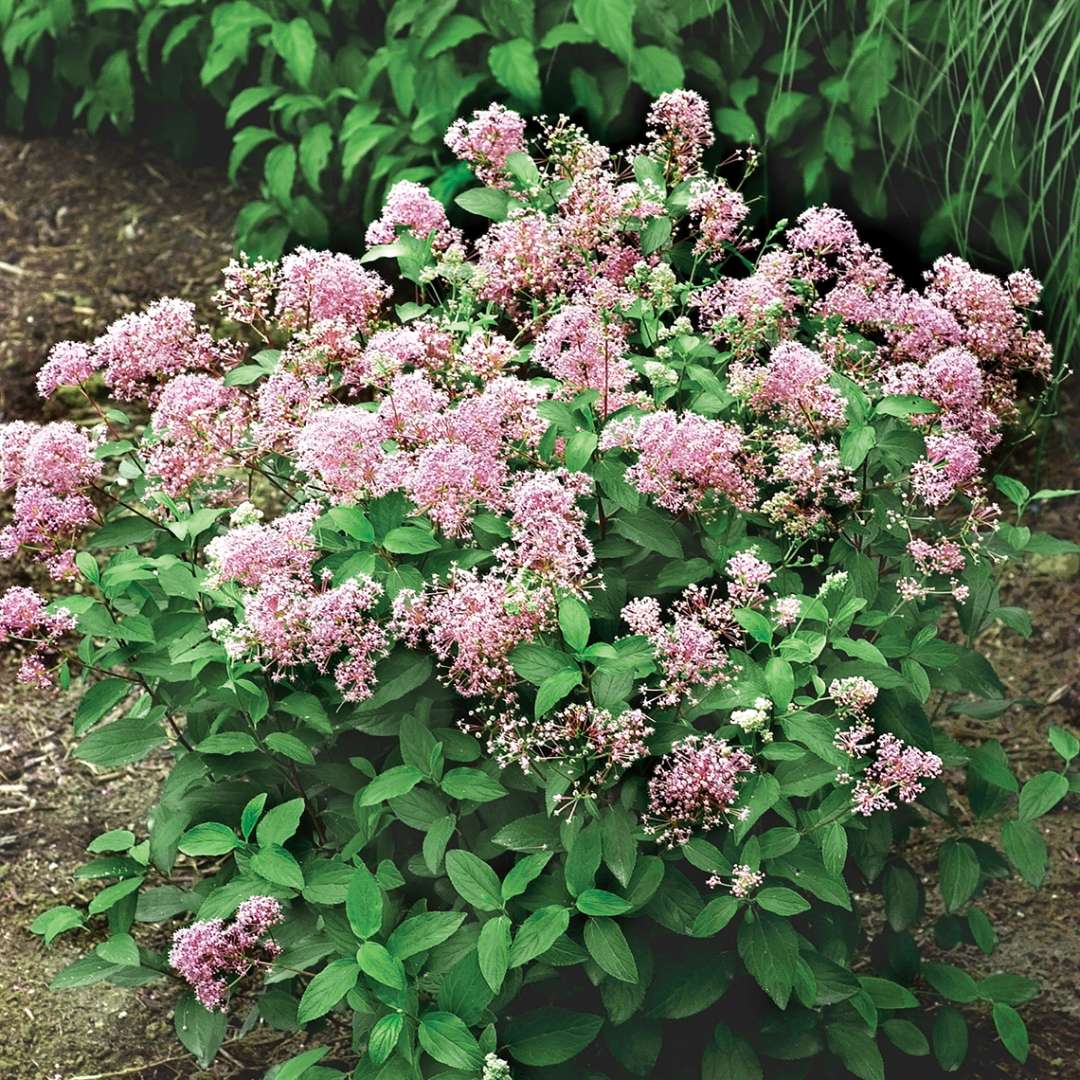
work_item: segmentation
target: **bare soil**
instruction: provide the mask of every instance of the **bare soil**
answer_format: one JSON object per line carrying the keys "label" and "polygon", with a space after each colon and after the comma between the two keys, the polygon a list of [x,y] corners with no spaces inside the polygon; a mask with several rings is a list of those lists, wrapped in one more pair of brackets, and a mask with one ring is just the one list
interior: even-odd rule
{"label": "bare soil", "polygon": [[[152,762],[103,774],[70,757],[72,700],[34,695],[14,683],[15,657],[0,655],[0,1076],[6,1080],[89,1080],[117,1076],[148,1080],[174,1080],[179,1077],[254,1078],[301,1049],[304,1040],[257,1027],[239,1039],[234,1029],[212,1070],[202,1072],[175,1040],[171,1011],[178,990],[161,982],[136,991],[101,984],[55,996],[45,989],[53,973],[86,950],[88,933],[65,935],[48,951],[26,929],[38,911],[55,903],[85,903],[89,894],[72,875],[93,836],[110,828],[142,829],[162,765]],[[185,170],[141,146],[96,143],[78,136],[28,141],[0,138],[0,418],[42,416],[32,379],[51,345],[66,338],[93,338],[109,321],[162,295],[188,296],[208,315],[208,301],[230,252],[232,219],[244,196],[225,188],[217,172]],[[1022,1068],[1001,1047],[984,1012],[971,1011],[975,1031],[969,1063],[960,1075],[972,1080],[995,1077],[1066,1078],[1080,1076],[1080,813],[1072,798],[1042,821],[1052,856],[1047,882],[1037,893],[1018,880],[994,882],[980,901],[997,928],[1001,945],[990,959],[969,948],[948,957],[986,972],[1010,969],[1040,981],[1045,992],[1023,1010],[1031,1031],[1032,1057]],[[1009,577],[1006,602],[1030,608],[1036,630],[1027,642],[1004,630],[983,642],[1011,695],[1043,703],[1039,708],[1016,709],[992,721],[949,719],[951,734],[962,741],[989,736],[1001,740],[1026,777],[1058,764],[1045,739],[1051,723],[1080,731],[1080,557],[1068,556],[1038,562]],[[1075,487],[1080,473],[1080,410],[1075,386],[1049,436],[1040,486]],[[1045,504],[1037,526],[1058,536],[1080,541],[1077,499]],[[932,889],[938,829],[932,826],[908,852]],[[1009,470],[1031,482],[1037,463],[1030,447]],[[910,1059],[912,1076],[937,1076],[932,1061]],[[0,587],[26,578],[19,568],[0,565]],[[339,1044],[323,1064],[348,1065],[348,1054]]]}

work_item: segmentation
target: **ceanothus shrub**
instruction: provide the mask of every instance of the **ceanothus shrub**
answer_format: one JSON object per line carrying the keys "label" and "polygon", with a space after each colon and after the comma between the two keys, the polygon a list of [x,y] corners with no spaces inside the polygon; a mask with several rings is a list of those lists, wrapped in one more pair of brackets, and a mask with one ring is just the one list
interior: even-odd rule
{"label": "ceanothus shrub", "polygon": [[[319,1035],[329,1014],[351,1019],[356,1080],[559,1077],[884,1075],[885,1061],[929,1053],[956,1068],[968,1043],[963,1004],[989,1008],[1005,1046],[1022,1060],[1028,1039],[1017,1009],[1037,987],[1011,974],[975,980],[961,965],[966,948],[992,953],[996,934],[978,899],[1013,869],[1038,886],[1047,855],[1036,821],[1067,793],[1065,768],[1018,783],[999,743],[959,744],[932,721],[948,710],[993,716],[1011,704],[976,641],[993,622],[1027,634],[1026,614],[999,602],[997,568],[1056,542],[1020,524],[1033,495],[1015,479],[997,478],[1013,509],[1004,515],[983,477],[988,455],[1051,367],[1047,339],[1028,323],[1040,286],[1024,271],[1002,283],[953,257],[935,262],[921,290],[906,286],[838,211],[820,206],[756,243],[742,194],[702,167],[712,136],[705,102],[679,91],[654,103],[645,142],[623,161],[561,119],[528,143],[521,117],[496,105],[454,125],[447,141],[485,183],[458,197],[460,208],[491,223],[472,241],[418,183],[396,185],[362,259],[301,249],[280,261],[231,264],[218,300],[231,332],[215,337],[173,298],[121,319],[94,343],[58,345],[39,376],[42,394],[83,392],[101,423],[7,424],[0,435],[0,485],[14,496],[1,554],[25,552],[78,591],[53,601],[20,587],[0,598],[0,634],[22,653],[21,678],[40,687],[80,685],[77,758],[107,768],[167,755],[172,767],[143,837],[118,829],[94,840],[79,878],[104,885],[86,909],[54,907],[34,923],[45,940],[80,929],[93,951],[56,975],[54,987],[178,980],[177,1034],[205,1064],[231,1022],[310,1031],[312,1046],[276,1075],[329,1079]],[[934,899],[904,857],[904,843],[933,816],[944,822]],[[931,911],[937,947],[960,962],[922,962],[914,930]],[[963,830],[999,822],[1002,852]],[[1068,765],[1077,741],[1058,730],[1053,741]]]}

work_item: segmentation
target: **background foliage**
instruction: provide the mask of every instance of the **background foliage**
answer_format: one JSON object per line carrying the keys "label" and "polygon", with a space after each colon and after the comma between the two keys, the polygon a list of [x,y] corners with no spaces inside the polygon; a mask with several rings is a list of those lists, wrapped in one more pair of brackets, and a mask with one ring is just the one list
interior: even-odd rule
{"label": "background foliage", "polygon": [[767,150],[762,194],[770,195],[772,218],[811,201],[830,199],[897,235],[917,235],[923,259],[951,246],[986,263],[1033,264],[1042,276],[1062,358],[1073,346],[1080,239],[1074,93],[1080,73],[1080,6],[1065,0],[815,2],[703,0],[576,0],[566,4],[487,0],[398,0],[392,3],[286,0],[0,0],[0,76],[6,125],[27,132],[68,125],[151,133],[180,155],[228,155],[229,176],[258,177],[260,192],[237,219],[238,241],[248,251],[274,255],[293,239],[359,250],[359,227],[375,214],[388,183],[404,177],[429,182],[447,203],[468,179],[442,147],[442,131],[467,106],[499,96],[525,112],[566,110],[611,143],[637,132],[645,97],[682,85],[697,87],[714,103],[716,125],[732,145],[754,141]]}

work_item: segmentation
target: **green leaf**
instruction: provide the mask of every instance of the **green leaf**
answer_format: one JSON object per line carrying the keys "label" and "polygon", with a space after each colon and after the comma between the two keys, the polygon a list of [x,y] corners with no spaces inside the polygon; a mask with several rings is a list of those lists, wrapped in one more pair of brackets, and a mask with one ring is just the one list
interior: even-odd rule
{"label": "green leaf", "polygon": [[591,458],[598,444],[598,438],[595,433],[588,431],[577,431],[567,440],[564,455],[564,459],[566,466],[570,471],[575,472],[582,470]]}
{"label": "green leaf", "polygon": [[227,756],[240,753],[256,752],[259,748],[252,735],[242,732],[223,732],[210,735],[199,742],[195,748],[199,753]]}
{"label": "green leaf", "polygon": [[737,945],[739,954],[748,971],[779,1008],[786,1008],[794,983],[796,966],[798,959],[798,939],[789,922],[765,912],[755,914],[748,911],[739,929]]}
{"label": "green leaf", "polygon": [[568,909],[555,905],[550,905],[541,908],[531,914],[516,932],[510,951],[510,968],[519,967],[544,954],[568,928],[571,914]]}
{"label": "green leaf", "polygon": [[731,920],[738,910],[739,905],[737,899],[727,893],[713,898],[696,917],[690,933],[695,937],[710,937],[720,932]]}
{"label": "green leaf", "polygon": [[40,913],[30,926],[31,933],[42,935],[45,945],[50,945],[57,936],[71,929],[83,927],[83,921],[82,914],[76,908],[66,905],[62,905]]}
{"label": "green leaf", "polygon": [[225,126],[231,128],[245,115],[252,109],[280,95],[282,91],[280,87],[275,85],[265,86],[249,86],[241,90],[233,99],[226,114]]}
{"label": "green leaf", "polygon": [[561,670],[545,678],[538,688],[535,701],[534,716],[539,719],[548,713],[552,707],[572,692],[582,681],[582,672],[576,668]]}
{"label": "green leaf", "polygon": [[281,845],[274,844],[260,849],[251,859],[251,868],[259,875],[269,881],[290,888],[302,890],[305,884],[302,871],[294,856]]}
{"label": "green leaf", "polygon": [[534,109],[539,108],[541,93],[539,67],[532,43],[521,37],[492,46],[488,54],[488,64],[497,81],[513,95]]}
{"label": "green leaf", "polygon": [[357,952],[357,961],[361,971],[383,985],[389,986],[395,989],[404,990],[406,986],[406,978],[403,964],[401,960],[389,953],[385,946],[373,941],[364,941]]}
{"label": "green leaf", "polygon": [[772,627],[768,619],[759,612],[748,608],[739,608],[734,613],[735,620],[756,642],[769,643],[772,639]]}
{"label": "green leaf", "polygon": [[307,18],[297,17],[287,23],[275,22],[271,32],[271,41],[276,51],[285,62],[286,68],[302,89],[306,89],[310,86],[317,49],[314,33]]}
{"label": "green leaf", "polygon": [[360,971],[358,964],[351,959],[341,958],[331,962],[311,980],[300,1001],[297,1012],[297,1022],[303,1024],[325,1015],[339,1003],[356,984]]}
{"label": "green leaf", "polygon": [[407,919],[394,930],[387,942],[387,948],[402,961],[433,948],[449,938],[457,931],[466,917],[466,912],[426,912]]}
{"label": "green leaf", "polygon": [[1006,1049],[1019,1063],[1025,1063],[1029,1054],[1029,1041],[1026,1025],[1016,1010],[1009,1005],[1000,1003],[993,1006],[992,1015],[995,1027]]}
{"label": "green leaf", "polygon": [[102,981],[118,972],[117,966],[95,955],[91,954],[80,959],[60,970],[49,984],[49,989],[53,991],[87,986]]}
{"label": "green leaf", "polygon": [[461,193],[454,200],[459,207],[469,213],[496,221],[503,221],[508,217],[510,197],[506,191],[483,187],[478,187]]}
{"label": "green leaf", "polygon": [[309,1070],[330,1052],[331,1047],[324,1046],[313,1048],[291,1058],[279,1065],[274,1075],[274,1080],[301,1080],[307,1075]]}
{"label": "green leaf", "polygon": [[1045,839],[1037,827],[1030,822],[1018,821],[1008,821],[1003,824],[1001,832],[1002,844],[1005,854],[1014,867],[1029,884],[1036,888],[1040,887],[1045,876],[1047,864],[1047,848]]}
{"label": "green leaf", "polygon": [[653,45],[647,45],[635,49],[631,61],[631,74],[634,81],[653,97],[682,87],[685,76],[683,66],[677,55],[666,49]]}
{"label": "green leaf", "polygon": [[635,823],[633,817],[623,808],[617,805],[609,808],[602,815],[600,821],[603,860],[621,886],[626,887],[630,881],[637,861],[637,842],[634,836]]}
{"label": "green leaf", "polygon": [[366,866],[359,864],[351,879],[347,890],[345,905],[346,915],[353,931],[360,939],[368,939],[377,934],[381,928],[383,916],[383,900],[382,893],[376,880]]}
{"label": "green leaf", "polygon": [[511,651],[508,657],[516,675],[537,686],[541,685],[545,679],[556,673],[566,670],[578,670],[575,662],[568,654],[542,645],[530,644],[518,646]]}
{"label": "green leaf", "polygon": [[392,1013],[381,1018],[376,1022],[368,1036],[368,1052],[374,1065],[382,1065],[389,1057],[398,1044],[404,1025],[404,1017],[399,1013]]}
{"label": "green leaf", "polygon": [[398,554],[421,554],[439,549],[442,545],[432,534],[425,529],[413,526],[402,526],[391,529],[382,540],[382,546],[388,551]]}
{"label": "green leaf", "polygon": [[180,1041],[196,1058],[200,1068],[206,1069],[216,1056],[224,1037],[227,1018],[225,1012],[210,1012],[197,1002],[192,993],[186,991],[177,1002],[174,1015],[175,1030]]}
{"label": "green leaf", "polygon": [[1080,751],[1080,741],[1070,732],[1056,725],[1051,725],[1049,732],[1049,740],[1054,749],[1063,759],[1067,763],[1072,761]]}
{"label": "green leaf", "polygon": [[619,925],[613,918],[589,918],[584,928],[584,942],[589,953],[600,968],[615,979],[628,983],[636,983],[639,977],[638,970],[633,954]]}
{"label": "green leaf", "polygon": [[767,140],[776,138],[782,127],[800,111],[804,103],[810,101],[808,94],[798,91],[788,90],[775,95],[769,105],[766,116],[765,129]]}
{"label": "green leaf", "polygon": [[183,834],[178,844],[178,849],[185,854],[192,856],[213,856],[225,854],[237,848],[240,842],[233,830],[224,824],[213,822],[206,822],[195,826]]}
{"label": "green leaf", "polygon": [[74,734],[79,737],[91,728],[127,697],[132,687],[131,680],[119,678],[105,678],[92,685],[80,701],[74,720]]}
{"label": "green leaf", "polygon": [[914,395],[893,395],[883,398],[877,405],[874,411],[876,416],[884,416],[905,417],[913,415],[933,414],[940,411],[940,407],[931,400]]}
{"label": "green leaf", "polygon": [[578,910],[584,914],[595,916],[615,916],[627,913],[634,906],[620,896],[601,889],[587,888],[579,894],[576,901]]}
{"label": "green leaf", "polygon": [[881,1028],[888,1039],[899,1049],[904,1053],[913,1056],[923,1056],[929,1054],[930,1050],[929,1042],[919,1028],[910,1021],[899,1019],[889,1019],[882,1023]]}
{"label": "green leaf", "polygon": [[264,162],[264,177],[270,196],[279,204],[286,205],[290,202],[296,173],[296,150],[290,143],[280,143],[269,151]]}
{"label": "green leaf", "polygon": [[580,600],[572,596],[568,596],[560,600],[558,608],[558,621],[564,639],[570,647],[576,651],[580,651],[585,648],[588,643],[590,632],[590,620],[588,610]]}
{"label": "green leaf", "polygon": [[809,910],[811,905],[795,891],[784,887],[768,887],[760,890],[754,898],[757,905],[765,910],[781,916],[793,916]]}
{"label": "green leaf", "polygon": [[105,853],[127,851],[135,845],[135,835],[128,829],[114,829],[98,836],[87,846],[87,851],[91,853]]}
{"label": "green leaf", "polygon": [[122,899],[137,890],[142,885],[144,878],[139,876],[125,879],[105,888],[92,899],[88,907],[88,914],[92,916],[106,912]]}
{"label": "green leaf", "polygon": [[672,237],[673,225],[671,218],[667,216],[656,216],[649,219],[641,234],[641,245],[642,253],[646,255],[659,251],[668,245]]}
{"label": "green leaf", "polygon": [[478,958],[481,972],[485,981],[494,993],[499,993],[509,967],[509,954],[511,943],[511,920],[506,916],[499,916],[484,922],[478,941]]}
{"label": "green leaf", "polygon": [[840,447],[840,462],[846,469],[855,470],[861,467],[869,452],[876,445],[876,432],[872,425],[864,424],[859,426],[848,427],[841,436]]}
{"label": "green leaf", "polygon": [[480,769],[464,768],[450,769],[443,777],[441,783],[442,790],[453,798],[481,802],[492,802],[506,795],[506,789],[496,780]]}
{"label": "green leaf", "polygon": [[256,837],[260,846],[268,846],[272,844],[283,844],[294,836],[298,829],[305,807],[304,798],[296,798],[274,807],[261,818],[256,829]]}
{"label": "green leaf", "polygon": [[459,895],[475,908],[482,911],[497,911],[503,907],[499,878],[486,862],[470,852],[458,848],[446,853],[445,859],[448,876]]}
{"label": "green leaf", "polygon": [[977,888],[981,874],[978,858],[973,850],[968,844],[958,841],[946,841],[939,849],[940,888],[948,912],[955,911],[971,898]]}
{"label": "green leaf", "polygon": [[309,185],[316,191],[320,191],[320,177],[329,159],[333,145],[333,134],[329,123],[324,121],[314,125],[305,131],[302,137],[299,150],[299,161],[302,174]]}
{"label": "green leaf", "polygon": [[1029,822],[1047,813],[1068,794],[1069,786],[1067,778],[1059,773],[1047,771],[1039,774],[1025,783],[1020,793],[1018,818],[1022,822]]}
{"label": "green leaf", "polygon": [[924,978],[936,991],[949,1000],[965,1004],[975,1001],[978,996],[978,988],[973,978],[966,972],[954,965],[934,962],[927,962],[922,965],[921,971]]}
{"label": "green leaf", "polygon": [[420,770],[411,765],[401,765],[390,768],[370,782],[360,793],[358,801],[360,806],[374,806],[386,800],[395,798],[407,793],[423,780],[423,775]]}
{"label": "green leaf", "polygon": [[260,818],[267,800],[267,793],[262,793],[253,797],[245,806],[241,815],[241,831],[245,840],[249,839],[253,830]]}
{"label": "green leaf", "polygon": [[876,1007],[880,1009],[905,1009],[918,1007],[918,1000],[908,989],[890,980],[872,976],[859,976],[859,982],[863,990],[867,992]]}
{"label": "green leaf", "polygon": [[663,965],[649,988],[646,1002],[648,1015],[654,1018],[676,1020],[696,1015],[708,1009],[722,997],[731,984],[735,965],[730,954],[718,954],[712,949],[700,949],[695,952],[684,956],[676,962]]}
{"label": "green leaf", "polygon": [[299,738],[291,733],[273,732],[266,736],[264,741],[269,748],[286,757],[301,764],[314,765],[315,759],[308,745]]}
{"label": "green leaf", "polygon": [[874,1038],[858,1025],[846,1023],[830,1023],[825,1026],[828,1049],[839,1057],[848,1071],[862,1080],[884,1080],[884,1063]]}
{"label": "green leaf", "polygon": [[418,1039],[425,1052],[437,1061],[455,1068],[475,1072],[482,1066],[484,1057],[479,1045],[462,1019],[449,1012],[428,1012],[421,1017],[418,1032]]}
{"label": "green leaf", "polygon": [[139,761],[156,748],[166,742],[166,736],[160,724],[149,716],[137,718],[124,718],[95,729],[74,749],[73,756],[90,764],[102,767],[113,767]]}
{"label": "green leaf", "polygon": [[573,10],[578,23],[600,44],[609,50],[625,64],[630,64],[633,51],[633,34],[632,29],[635,7],[635,0],[573,0]]}
{"label": "green leaf", "polygon": [[505,1026],[505,1038],[511,1056],[521,1064],[539,1067],[558,1065],[574,1057],[592,1043],[603,1025],[603,1019],[596,1015],[575,1012],[556,1007],[545,1007],[510,1019]]}
{"label": "green leaf", "polygon": [[1039,984],[1033,980],[1014,973],[1000,972],[981,979],[977,984],[979,999],[1016,1006],[1024,1004],[1034,999],[1040,992]]}
{"label": "green leaf", "polygon": [[509,900],[525,892],[528,887],[542,872],[552,857],[552,851],[539,851],[518,861],[506,875],[501,887],[501,893],[504,900]]}
{"label": "green leaf", "polygon": [[967,1055],[968,1043],[968,1031],[965,1019],[959,1011],[951,1007],[943,1007],[936,1012],[932,1036],[934,1054],[942,1068],[947,1071],[956,1071],[963,1063]]}

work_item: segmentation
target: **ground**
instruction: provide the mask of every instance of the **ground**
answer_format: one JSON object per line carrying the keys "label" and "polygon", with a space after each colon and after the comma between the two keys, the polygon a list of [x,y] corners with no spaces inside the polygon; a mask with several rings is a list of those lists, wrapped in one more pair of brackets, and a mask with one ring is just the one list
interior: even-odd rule
{"label": "ground", "polygon": [[[70,700],[33,695],[14,684],[12,658],[0,655],[0,964],[6,993],[0,995],[0,1076],[7,1080],[91,1080],[119,1075],[144,1080],[262,1077],[269,1065],[299,1051],[303,1041],[259,1028],[228,1042],[211,1072],[201,1072],[175,1040],[170,1010],[177,991],[170,985],[133,992],[103,984],[55,996],[45,989],[51,974],[81,953],[85,940],[69,934],[45,952],[26,928],[41,908],[88,899],[70,873],[84,860],[87,842],[108,828],[140,829],[153,796],[154,762],[103,774],[71,758]],[[49,347],[59,339],[92,337],[114,318],[163,294],[190,297],[205,311],[230,247],[231,222],[243,195],[225,189],[216,173],[183,170],[142,148],[72,138],[29,141],[0,138],[0,418],[41,416],[32,378]],[[1033,1056],[1024,1069],[1009,1059],[983,1016],[977,1026],[966,1080],[995,1077],[1074,1078],[1080,1053],[1080,919],[1080,816],[1072,800],[1042,821],[1052,855],[1047,881],[1038,893],[1017,881],[995,882],[981,902],[999,929],[1000,948],[989,960],[967,949],[962,960],[988,972],[1009,969],[1039,980],[1043,995],[1023,1010],[1031,1029]],[[1039,562],[1013,574],[1005,586],[1009,603],[1030,607],[1036,630],[1026,643],[1006,631],[983,642],[1012,695],[1044,703],[987,722],[959,718],[948,723],[957,739],[992,736],[1003,742],[1025,777],[1057,764],[1045,738],[1051,723],[1080,730],[1080,559],[1068,556]],[[1076,484],[1080,407],[1068,398],[1050,433],[1039,485],[1062,488]],[[1070,539],[1080,539],[1076,500],[1046,504],[1037,527]],[[916,842],[910,857],[931,880],[937,834]],[[1032,442],[1009,469],[1030,481],[1037,467]],[[935,1076],[932,1064],[911,1058],[913,1075]],[[2,566],[0,586],[20,579],[21,570]]]}

